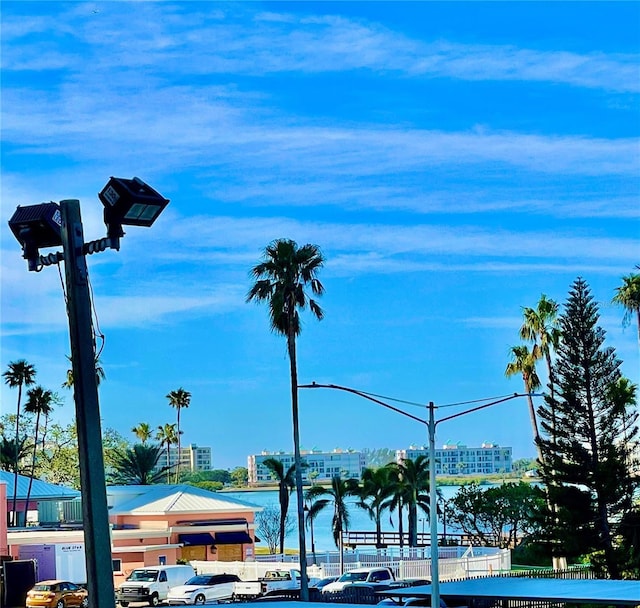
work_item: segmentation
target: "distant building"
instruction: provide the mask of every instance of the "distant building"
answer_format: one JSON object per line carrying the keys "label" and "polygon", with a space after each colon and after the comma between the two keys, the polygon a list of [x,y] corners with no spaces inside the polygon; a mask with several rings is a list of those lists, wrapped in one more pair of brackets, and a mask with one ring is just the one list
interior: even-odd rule
{"label": "distant building", "polygon": [[[302,474],[304,482],[327,482],[337,475],[344,479],[360,479],[362,471],[366,464],[366,457],[361,451],[336,449],[327,453],[316,448],[309,451],[301,450],[301,457],[307,466],[303,468]],[[271,483],[274,481],[268,468],[263,465],[264,460],[271,458],[279,459],[283,464],[285,471],[294,464],[294,457],[293,453],[263,451],[261,454],[248,456],[248,481],[250,485]]]}
{"label": "distant building", "polygon": [[[181,446],[180,453],[180,470],[184,472],[186,471],[191,472],[208,471],[212,469],[211,447],[198,447],[195,443],[185,447]],[[178,461],[178,447],[171,447],[167,457],[167,450],[163,448],[156,468],[160,469],[168,465],[175,467]]]}
{"label": "distant building", "polygon": [[[460,475],[508,473],[512,471],[512,447],[501,447],[496,444],[484,442],[480,447],[471,447],[458,443],[445,443],[441,449],[435,449],[436,475]],[[405,459],[414,459],[420,455],[429,455],[428,447],[422,446],[411,446],[407,449],[396,451],[396,462]]]}

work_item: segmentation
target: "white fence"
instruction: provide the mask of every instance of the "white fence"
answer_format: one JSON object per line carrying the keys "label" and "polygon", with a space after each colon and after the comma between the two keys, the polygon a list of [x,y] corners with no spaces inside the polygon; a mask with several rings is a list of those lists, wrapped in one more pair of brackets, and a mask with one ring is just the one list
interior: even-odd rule
{"label": "white fence", "polygon": [[[439,569],[440,580],[470,578],[511,570],[511,552],[507,549],[441,547],[439,554]],[[359,554],[359,561],[345,560],[344,567],[345,571],[361,567],[385,566],[391,568],[398,579],[431,579],[431,559],[413,558],[391,559],[387,556],[373,554]],[[293,562],[271,561],[232,562],[210,561],[192,561],[191,564],[198,573],[209,573],[213,574],[224,573],[236,574],[243,580],[255,580],[263,576],[267,570],[290,568],[299,568],[299,563]],[[308,574],[311,579],[340,575],[338,554],[332,554],[332,560],[308,566]],[[461,549],[463,554],[452,555],[454,549]]]}

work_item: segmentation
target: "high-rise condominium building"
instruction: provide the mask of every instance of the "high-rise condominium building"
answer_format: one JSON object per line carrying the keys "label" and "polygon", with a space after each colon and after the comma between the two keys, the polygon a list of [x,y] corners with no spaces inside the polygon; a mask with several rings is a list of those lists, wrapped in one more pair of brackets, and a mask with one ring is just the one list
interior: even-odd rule
{"label": "high-rise condominium building", "polygon": [[[458,443],[445,443],[441,449],[435,449],[436,475],[492,474],[501,473],[508,473],[512,471],[512,447],[501,447],[493,443],[484,443],[479,447],[471,447]],[[396,451],[396,458],[398,462],[404,459],[414,459],[420,455],[429,455],[428,447],[423,446],[411,446],[407,449]]]}
{"label": "high-rise condominium building", "polygon": [[[360,479],[362,469],[366,466],[364,453],[358,451],[336,449],[329,452],[314,449],[309,451],[301,450],[301,457],[306,466],[302,469],[303,481],[308,482],[322,482],[330,480],[337,475],[344,479]],[[249,484],[254,484],[272,483],[274,480],[269,469],[262,463],[269,458],[273,458],[282,461],[285,471],[294,464],[294,453],[264,451],[260,454],[248,456],[248,478]]]}
{"label": "high-rise condominium building", "polygon": [[[189,471],[189,472],[208,471],[212,469],[211,447],[199,447],[193,443],[187,446],[181,446],[180,453],[180,470],[184,472]],[[167,459],[167,450],[163,449],[157,465],[157,469],[169,465],[175,467],[178,461],[178,447],[171,447],[169,451],[169,456]]]}

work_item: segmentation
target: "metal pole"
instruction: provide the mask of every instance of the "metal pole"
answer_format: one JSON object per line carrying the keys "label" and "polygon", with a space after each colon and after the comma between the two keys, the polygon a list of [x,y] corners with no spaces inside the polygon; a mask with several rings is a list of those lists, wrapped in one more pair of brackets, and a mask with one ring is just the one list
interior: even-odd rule
{"label": "metal pole", "polygon": [[440,604],[439,579],[439,565],[437,521],[437,493],[436,474],[435,451],[435,429],[436,425],[434,412],[435,408],[434,403],[430,402],[428,407],[429,413],[428,421],[429,457],[429,478],[430,482],[429,486],[430,498],[430,537],[431,559],[431,606],[439,608]]}
{"label": "metal pole", "polygon": [[94,608],[115,608],[115,603],[110,537],[102,445],[102,437],[95,365],[96,359],[92,330],[91,307],[86,260],[83,252],[84,240],[79,201],[74,199],[60,201],[62,225],[62,242],[64,254],[70,339],[75,401],[81,487],[86,569],[90,605]]}
{"label": "metal pole", "polygon": [[311,541],[311,545],[313,560],[313,565],[316,565],[316,554],[314,538],[313,518],[310,518],[310,525]]}

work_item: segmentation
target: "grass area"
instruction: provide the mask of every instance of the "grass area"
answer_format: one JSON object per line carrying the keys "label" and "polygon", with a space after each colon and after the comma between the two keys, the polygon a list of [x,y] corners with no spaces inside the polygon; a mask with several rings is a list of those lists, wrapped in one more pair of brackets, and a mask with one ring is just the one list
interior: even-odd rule
{"label": "grass area", "polygon": [[[255,550],[255,554],[258,555],[269,555],[269,551],[268,547],[257,547],[256,545]],[[298,555],[299,551],[296,549],[287,549],[285,546],[285,554],[288,555]]]}

